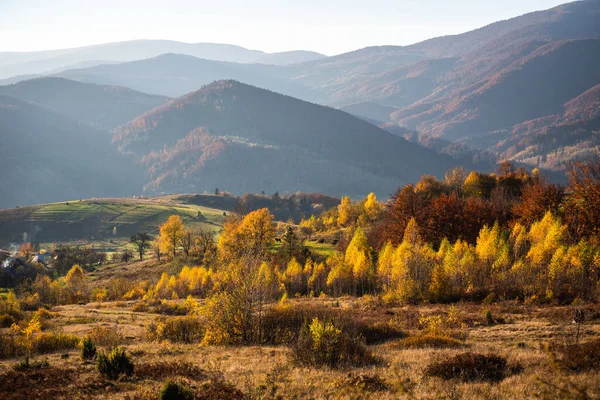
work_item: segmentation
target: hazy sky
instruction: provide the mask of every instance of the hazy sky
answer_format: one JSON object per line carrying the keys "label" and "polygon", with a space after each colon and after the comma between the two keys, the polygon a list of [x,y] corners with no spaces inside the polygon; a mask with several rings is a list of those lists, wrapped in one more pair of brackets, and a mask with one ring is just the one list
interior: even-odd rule
{"label": "hazy sky", "polygon": [[0,51],[26,51],[64,48],[135,39],[168,39],[189,42],[229,43],[269,52],[298,49],[308,49],[332,55],[367,46],[388,44],[401,45],[409,44],[433,37],[464,32],[499,20],[513,17],[532,11],[550,8],[566,1],[554,0],[361,0],[210,0],[9,0],[0,0]]}

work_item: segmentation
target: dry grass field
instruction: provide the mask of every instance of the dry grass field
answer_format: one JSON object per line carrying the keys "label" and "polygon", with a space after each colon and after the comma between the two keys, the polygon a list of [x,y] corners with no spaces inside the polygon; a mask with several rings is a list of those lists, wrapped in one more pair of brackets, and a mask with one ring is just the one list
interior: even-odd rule
{"label": "dry grass field", "polygon": [[[569,374],[558,367],[548,346],[574,340],[576,328],[572,323],[573,307],[536,306],[505,302],[488,305],[471,304],[386,307],[374,299],[338,298],[323,297],[316,299],[296,299],[288,301],[291,308],[301,303],[337,308],[354,317],[374,316],[383,323],[392,322],[411,336],[418,336],[423,328],[419,322],[423,317],[440,315],[445,319],[450,317],[458,321],[457,331],[464,344],[458,348],[405,348],[401,338],[368,347],[381,360],[379,364],[367,367],[319,368],[302,367],[291,362],[289,349],[285,346],[209,346],[153,341],[147,337],[147,327],[161,316],[148,310],[141,312],[137,302],[112,302],[58,306],[53,308],[45,330],[75,334],[82,338],[93,330],[100,332],[99,342],[107,346],[122,345],[133,358],[136,373],[131,377],[109,381],[97,372],[95,363],[82,361],[79,349],[36,356],[35,360],[47,359],[51,367],[20,372],[12,369],[19,359],[9,359],[0,361],[0,397],[6,399],[58,398],[123,399],[155,399],[165,380],[170,377],[182,380],[207,395],[202,398],[393,399],[400,398],[437,399],[600,398],[600,370]],[[499,382],[448,380],[426,376],[425,371],[429,364],[463,352],[491,353],[506,357],[513,371]],[[595,306],[583,306],[588,319],[583,327],[581,341],[588,341],[600,337],[600,317]],[[494,323],[490,326],[486,316],[490,310]],[[168,303],[184,302],[175,300]]]}

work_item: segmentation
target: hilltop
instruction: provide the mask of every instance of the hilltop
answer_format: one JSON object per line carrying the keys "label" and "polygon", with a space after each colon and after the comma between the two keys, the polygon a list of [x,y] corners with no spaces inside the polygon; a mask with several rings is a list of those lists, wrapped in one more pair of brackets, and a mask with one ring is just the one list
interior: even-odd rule
{"label": "hilltop", "polygon": [[122,151],[133,155],[147,165],[150,181],[148,188],[161,191],[180,192],[211,190],[215,187],[235,188],[236,192],[268,192],[294,190],[342,195],[364,196],[372,190],[386,198],[399,184],[415,181],[424,173],[440,175],[454,164],[453,160],[405,140],[353,116],[337,110],[302,101],[235,81],[219,81],[150,111],[116,130],[114,139]]}

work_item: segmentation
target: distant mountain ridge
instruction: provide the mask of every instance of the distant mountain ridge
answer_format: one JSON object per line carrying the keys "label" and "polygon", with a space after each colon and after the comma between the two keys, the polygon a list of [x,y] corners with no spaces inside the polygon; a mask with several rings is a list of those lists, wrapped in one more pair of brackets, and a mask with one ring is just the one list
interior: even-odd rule
{"label": "distant mountain ridge", "polygon": [[6,86],[0,86],[0,95],[6,95],[36,104],[97,128],[107,131],[127,122],[137,116],[170,100],[166,97],[149,95],[119,86],[105,86],[83,83],[62,78],[52,77],[42,77]]}
{"label": "distant mountain ridge", "polygon": [[166,40],[131,40],[133,41],[120,42],[66,49],[34,52],[0,52],[0,78],[7,78],[11,76],[29,74],[44,74],[60,72],[66,69],[81,67],[86,64],[93,66],[107,63],[132,61],[150,58],[167,53],[176,53],[189,55],[210,60],[243,63],[260,63],[280,65],[303,62],[325,57],[325,55],[309,51],[291,51],[276,53],[267,53],[256,50],[250,50],[236,45],[209,43],[188,43]]}

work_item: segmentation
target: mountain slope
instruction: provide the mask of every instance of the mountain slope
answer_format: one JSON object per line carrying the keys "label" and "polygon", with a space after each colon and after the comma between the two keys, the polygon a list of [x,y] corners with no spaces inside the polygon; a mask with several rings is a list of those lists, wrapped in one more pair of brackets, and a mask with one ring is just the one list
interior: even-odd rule
{"label": "mountain slope", "polygon": [[439,175],[454,164],[451,159],[416,145],[343,112],[294,99],[234,81],[219,81],[155,109],[115,130],[115,139],[122,151],[136,155],[148,168],[154,190],[181,190],[193,187],[197,190],[212,190],[213,183],[234,191],[287,190],[319,191],[335,195],[343,194],[363,195],[372,189],[382,195],[389,195],[399,184],[416,180],[423,172]]}
{"label": "mountain slope", "polygon": [[600,40],[596,39],[553,42],[538,49],[502,71],[464,90],[459,96],[437,103],[430,103],[428,108],[424,109],[425,105],[420,105],[414,109],[401,110],[392,114],[392,119],[399,124],[436,137],[441,137],[452,140],[508,127],[520,122],[559,112],[563,104],[600,82],[600,71],[596,63],[600,58]]}
{"label": "mountain slope", "polygon": [[482,149],[494,154],[499,158],[548,169],[559,170],[563,168],[571,161],[600,159],[600,84],[573,99],[563,105],[560,112],[520,123],[510,128],[481,135],[465,138],[460,141],[468,146]]}
{"label": "mountain slope", "polygon": [[80,124],[61,115],[14,98],[0,95],[0,191],[0,208],[95,196],[114,195],[112,196],[127,195],[137,192],[134,188],[139,185],[139,176],[125,157],[118,155],[105,132],[95,130],[87,125]]}
{"label": "mountain slope", "polygon": [[169,101],[166,97],[150,95],[122,87],[114,86],[103,86],[82,83],[62,78],[49,77],[29,80],[6,86],[0,86],[0,94],[31,102],[65,115],[80,122],[87,123],[97,128],[109,130],[128,121],[145,112]]}

